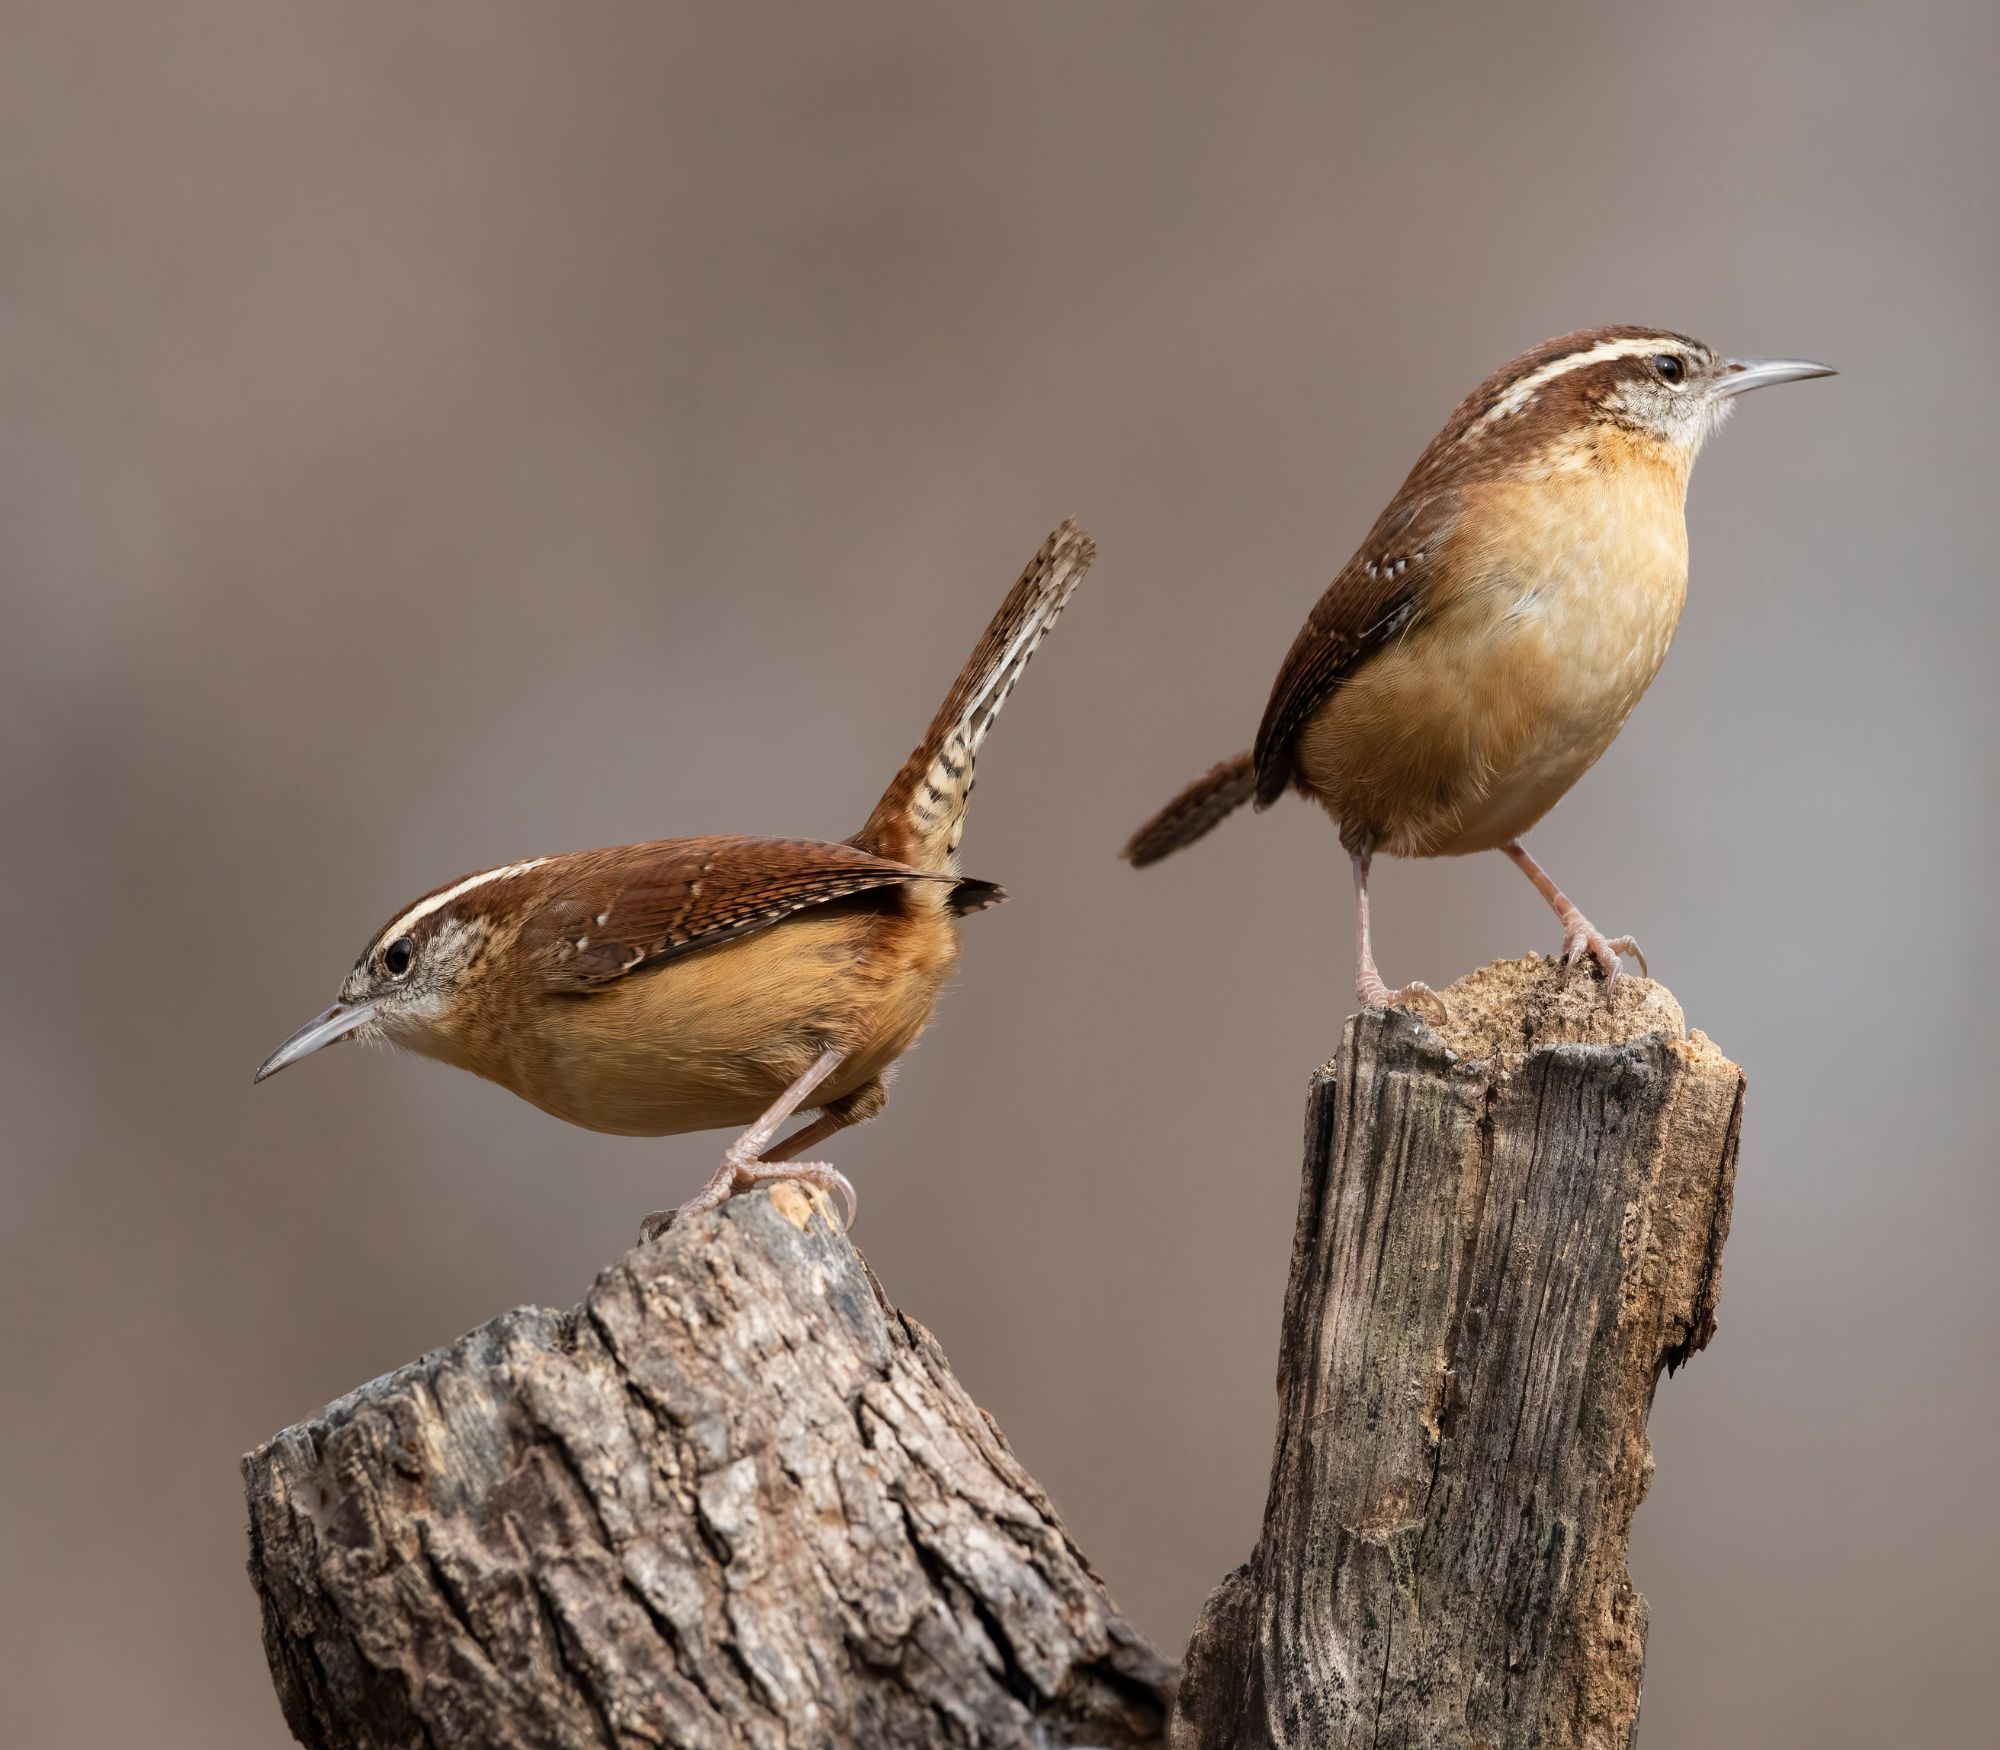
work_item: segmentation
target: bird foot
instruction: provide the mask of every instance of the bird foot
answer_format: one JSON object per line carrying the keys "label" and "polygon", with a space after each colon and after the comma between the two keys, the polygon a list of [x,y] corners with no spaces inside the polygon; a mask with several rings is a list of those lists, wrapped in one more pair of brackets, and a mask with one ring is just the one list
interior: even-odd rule
{"label": "bird foot", "polygon": [[1603,973],[1607,990],[1624,974],[1620,956],[1629,956],[1637,961],[1642,975],[1649,976],[1646,959],[1634,938],[1629,935],[1607,938],[1579,913],[1567,926],[1563,947],[1563,963],[1567,969],[1577,966],[1587,955]]}
{"label": "bird foot", "polygon": [[1444,1024],[1449,1014],[1442,997],[1425,983],[1414,982],[1398,989],[1389,987],[1371,967],[1357,977],[1357,998],[1364,1008],[1379,1010],[1403,1008],[1417,1012],[1434,1024]]}
{"label": "bird foot", "polygon": [[850,1180],[834,1166],[823,1162],[773,1162],[739,1156],[733,1147],[702,1190],[677,1208],[648,1215],[641,1224],[640,1244],[650,1243],[679,1222],[704,1213],[739,1193],[759,1185],[785,1180],[801,1181],[826,1194],[837,1195],[843,1206],[842,1231],[851,1230],[858,1212],[858,1196]]}

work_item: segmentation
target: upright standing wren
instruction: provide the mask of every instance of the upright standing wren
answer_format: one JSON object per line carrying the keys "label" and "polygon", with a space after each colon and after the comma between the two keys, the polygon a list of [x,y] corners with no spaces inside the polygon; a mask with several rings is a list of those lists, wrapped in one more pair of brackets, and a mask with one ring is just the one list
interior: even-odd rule
{"label": "upright standing wren", "polygon": [[[646,1234],[762,1180],[792,1176],[841,1193],[852,1217],[854,1189],[832,1166],[793,1157],[883,1109],[890,1068],[926,1026],[958,951],[956,919],[1006,897],[995,884],[960,875],[956,858],[977,752],[1008,694],[1093,560],[1095,545],[1071,520],[1052,534],[1005,599],[926,734],[854,837],[842,843],[745,837],[686,838],[519,861],[452,881],[406,907],[375,935],[346,978],[336,1004],[284,1042],[256,1073],[259,1081],[340,1038],[379,1038],[493,1080],[553,1115],[596,1131],[649,1136],[747,1124],[702,1192],[679,1210],[648,1217]],[[773,1147],[785,1120],[809,1103],[819,1116]]]}
{"label": "upright standing wren", "polygon": [[1589,955],[1613,981],[1623,952],[1645,962],[1630,937],[1606,938],[1559,889],[1519,842],[1610,744],[1661,665],[1683,608],[1687,573],[1685,494],[1695,454],[1745,390],[1833,372],[1808,361],[1727,359],[1682,334],[1613,325],[1561,336],[1515,359],[1464,399],[1310,615],[1281,667],[1252,750],[1222,763],[1189,786],[1131,838],[1124,855],[1143,866],[1199,838],[1246,800],[1261,810],[1295,787],[1330,812],[1352,862],[1357,918],[1357,996],[1365,1007],[1440,1003],[1421,983],[1391,990],[1378,974],[1369,940],[1368,879],[1371,855],[1446,856],[1499,848],[1525,873],[1562,921],[1566,962]]}

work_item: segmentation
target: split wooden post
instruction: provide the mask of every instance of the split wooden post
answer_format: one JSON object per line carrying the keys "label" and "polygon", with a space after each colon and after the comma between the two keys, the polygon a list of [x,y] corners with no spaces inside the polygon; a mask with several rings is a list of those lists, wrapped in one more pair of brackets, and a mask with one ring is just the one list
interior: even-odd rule
{"label": "split wooden post", "polygon": [[1174,1750],[1343,1750],[1363,1746],[1480,1750],[1607,1750],[1633,1741],[1648,1616],[1627,1572],[1627,1536],[1653,1464],[1644,1427],[1657,1380],[1709,1340],[1732,1194],[1744,1077],[1699,1034],[1685,1035],[1681,1011],[1664,988],[1630,977],[1612,988],[1535,958],[1487,967],[1445,992],[1451,1020],[1437,1032],[1405,1012],[1350,1019],[1338,1057],[1314,1081],[1279,1365],[1279,1424],[1262,1534],[1254,1554],[1208,1600],[1187,1653],[1171,1739]]}

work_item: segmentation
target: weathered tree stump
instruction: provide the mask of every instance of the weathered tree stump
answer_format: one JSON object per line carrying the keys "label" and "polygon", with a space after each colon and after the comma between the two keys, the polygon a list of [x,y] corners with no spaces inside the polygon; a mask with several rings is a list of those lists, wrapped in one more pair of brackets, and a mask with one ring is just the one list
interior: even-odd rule
{"label": "weathered tree stump", "polygon": [[1485,968],[1445,992],[1451,1021],[1436,1032],[1404,1012],[1350,1019],[1338,1057],[1314,1081],[1280,1359],[1278,1433],[1262,1534],[1254,1555],[1210,1596],[1188,1650],[1171,1737],[1175,1750],[1342,1750],[1355,1746],[1562,1750],[1629,1745],[1636,1727],[1647,1615],[1627,1571],[1627,1533],[1652,1469],[1645,1424],[1657,1380],[1709,1340],[1731,1202],[1744,1077],[1699,1034],[1690,1035],[1665,989],[1633,977],[1612,988],[1533,958]]}
{"label": "weathered tree stump", "polygon": [[253,1578],[263,1603],[267,1654],[288,1724],[301,1742],[328,1750],[672,1746],[1132,1746],[1161,1740],[1172,1670],[1122,1618],[1043,1494],[952,1375],[934,1338],[895,1310],[816,1200],[785,1185],[739,1198],[620,1260],[572,1313],[522,1309],[345,1398],[246,1457]]}
{"label": "weathered tree stump", "polygon": [[[1174,1673],[1121,1617],[1042,1493],[958,1384],[929,1333],[898,1313],[812,1197],[783,1185],[733,1202],[619,1261],[571,1314],[523,1309],[349,1396],[246,1458],[253,1558],[272,1673],[291,1729],[312,1747],[881,1746],[1137,1746],[1161,1741]],[[1488,967],[1449,990],[1450,1022],[1437,1032],[1407,1014],[1357,1016],[1314,1086],[1279,1368],[1280,1424],[1261,1540],[1208,1601],[1189,1648],[1170,1736],[1177,1750],[1345,1750],[1351,1746],[1566,1750],[1629,1745],[1636,1725],[1647,1613],[1626,1572],[1627,1533],[1652,1467],[1644,1425],[1657,1378],[1708,1341],[1730,1206],[1743,1080],[1656,985],[1628,977],[1611,990],[1533,959]]]}

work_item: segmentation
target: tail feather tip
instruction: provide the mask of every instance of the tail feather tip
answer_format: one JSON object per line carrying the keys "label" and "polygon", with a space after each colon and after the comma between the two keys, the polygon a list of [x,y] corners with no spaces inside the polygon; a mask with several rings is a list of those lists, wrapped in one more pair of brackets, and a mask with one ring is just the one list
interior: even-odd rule
{"label": "tail feather tip", "polygon": [[1187,786],[1133,835],[1120,854],[1136,867],[1145,867],[1204,836],[1229,814],[1253,797],[1256,780],[1253,756],[1247,752],[1222,762]]}

